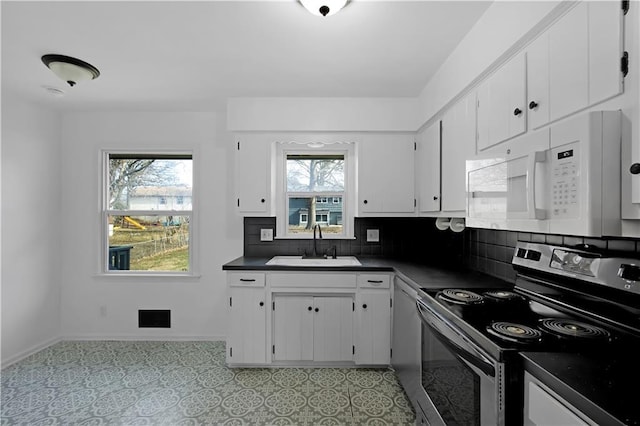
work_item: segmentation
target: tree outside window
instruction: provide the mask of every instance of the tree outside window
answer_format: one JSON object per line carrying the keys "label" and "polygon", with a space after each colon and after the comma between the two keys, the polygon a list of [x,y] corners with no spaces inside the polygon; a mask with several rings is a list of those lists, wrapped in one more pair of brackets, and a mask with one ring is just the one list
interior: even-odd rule
{"label": "tree outside window", "polygon": [[191,243],[193,221],[192,158],[191,154],[139,154],[105,153],[107,175],[104,218],[106,237],[105,272],[130,271],[153,271],[183,273],[192,272]]}

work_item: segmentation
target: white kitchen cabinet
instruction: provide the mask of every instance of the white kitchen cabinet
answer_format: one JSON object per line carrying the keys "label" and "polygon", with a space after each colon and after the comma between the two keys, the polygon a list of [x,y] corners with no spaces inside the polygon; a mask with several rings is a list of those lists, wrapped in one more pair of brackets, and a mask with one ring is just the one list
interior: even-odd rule
{"label": "white kitchen cabinet", "polygon": [[439,121],[422,130],[417,134],[416,141],[416,185],[418,197],[417,201],[419,213],[428,213],[439,212],[441,208],[441,192],[440,188],[441,180],[440,158],[441,142],[440,138],[441,132],[441,122]]}
{"label": "white kitchen cabinet", "polygon": [[271,180],[271,167],[270,163],[271,145],[265,135],[239,134],[235,138],[235,193],[236,197],[235,202],[237,212],[245,216],[263,216],[269,213],[271,202],[270,184]]}
{"label": "white kitchen cabinet", "polygon": [[529,129],[537,129],[542,126],[622,93],[623,89],[623,75],[620,62],[623,55],[623,12],[618,2],[597,1],[580,3],[538,37],[526,48],[527,60],[527,84],[528,98],[527,102]]}
{"label": "white kitchen cabinet", "polygon": [[597,424],[549,388],[534,377],[529,373],[525,371],[525,389],[524,426],[562,426],[566,425],[581,426],[594,426]]}
{"label": "white kitchen cabinet", "polygon": [[549,44],[549,69],[550,117],[551,121],[561,118],[588,106],[589,102],[588,95],[589,86],[588,71],[589,62],[588,53],[588,2],[582,2],[572,9],[548,30]]}
{"label": "white kitchen cabinet", "polygon": [[349,296],[311,295],[287,295],[279,294],[273,297],[273,361],[309,361],[320,362],[351,361],[353,357],[353,297]]}
{"label": "white kitchen cabinet", "polygon": [[465,176],[466,160],[474,156],[476,147],[476,99],[475,92],[472,92],[452,107],[444,116],[442,122],[441,167],[441,210],[456,215],[464,216],[466,191],[465,182]]}
{"label": "white kitchen cabinet", "polygon": [[266,298],[264,273],[227,273],[228,291],[229,318],[229,330],[227,338],[227,351],[226,358],[228,364],[264,364],[266,360]]}
{"label": "white kitchen cabinet", "polygon": [[528,99],[527,104],[528,126],[530,130],[534,130],[546,125],[550,119],[549,68],[549,36],[548,32],[544,32],[527,47],[527,87]]}
{"label": "white kitchen cabinet", "polygon": [[357,146],[357,170],[358,179],[357,183],[358,203],[357,211],[360,216],[401,215],[411,214],[415,212],[414,171],[414,136],[409,134],[369,134]]}
{"label": "white kitchen cabinet", "polygon": [[623,11],[618,2],[606,1],[587,2],[589,19],[588,26],[589,64],[589,104],[593,105],[622,93],[624,75],[621,69],[621,59],[623,55]]}
{"label": "white kitchen cabinet", "polygon": [[358,290],[355,303],[355,328],[354,332],[355,342],[355,349],[354,360],[356,364],[369,365],[388,365],[390,361],[391,335],[391,309],[390,276],[381,274],[361,274],[358,278]]}
{"label": "white kitchen cabinet", "polygon": [[522,53],[509,60],[509,61],[501,67],[478,88],[477,99],[478,129],[477,150],[480,152],[503,141],[519,135],[526,132],[526,55]]}

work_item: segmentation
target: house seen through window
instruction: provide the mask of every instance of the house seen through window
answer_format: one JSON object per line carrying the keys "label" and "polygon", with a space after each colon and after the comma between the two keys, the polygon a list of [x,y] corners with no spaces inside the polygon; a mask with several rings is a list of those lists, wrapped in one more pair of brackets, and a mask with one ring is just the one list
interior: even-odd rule
{"label": "house seen through window", "polygon": [[106,246],[105,270],[110,272],[121,271],[149,271],[187,273],[192,271],[192,259],[190,247],[193,233],[192,208],[193,199],[192,184],[192,155],[160,155],[107,153],[106,158],[106,173],[104,223]]}
{"label": "house seen through window", "polygon": [[317,224],[321,226],[323,234],[343,234],[343,219],[344,211],[342,201],[345,189],[345,159],[343,154],[320,155],[316,154],[287,154],[286,161],[286,199],[288,214],[288,234],[308,234],[313,232],[313,227]]}

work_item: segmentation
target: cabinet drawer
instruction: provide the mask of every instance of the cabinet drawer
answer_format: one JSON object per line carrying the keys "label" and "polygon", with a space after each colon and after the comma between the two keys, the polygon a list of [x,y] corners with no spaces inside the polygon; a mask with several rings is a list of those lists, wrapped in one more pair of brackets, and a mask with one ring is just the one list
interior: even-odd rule
{"label": "cabinet drawer", "polygon": [[390,288],[390,276],[385,274],[386,275],[374,274],[359,274],[358,277],[358,288]]}
{"label": "cabinet drawer", "polygon": [[227,272],[227,285],[235,287],[265,287],[265,273],[255,273],[233,272]]}
{"label": "cabinet drawer", "polygon": [[311,287],[334,288],[356,288],[356,277],[355,273],[324,273],[311,272],[307,273],[271,273],[269,276],[270,287],[297,287],[304,288]]}

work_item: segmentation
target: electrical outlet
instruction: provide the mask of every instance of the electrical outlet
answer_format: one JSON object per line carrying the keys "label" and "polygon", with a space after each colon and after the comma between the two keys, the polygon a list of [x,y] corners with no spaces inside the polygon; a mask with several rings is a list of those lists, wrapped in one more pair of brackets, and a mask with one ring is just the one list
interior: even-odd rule
{"label": "electrical outlet", "polygon": [[377,229],[367,229],[367,242],[379,242],[379,230]]}
{"label": "electrical outlet", "polygon": [[273,229],[261,229],[260,237],[260,241],[273,241]]}

